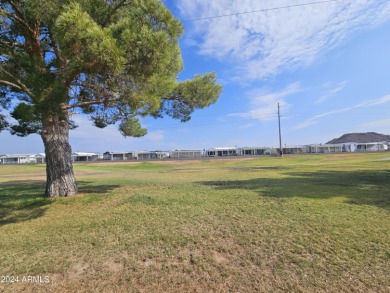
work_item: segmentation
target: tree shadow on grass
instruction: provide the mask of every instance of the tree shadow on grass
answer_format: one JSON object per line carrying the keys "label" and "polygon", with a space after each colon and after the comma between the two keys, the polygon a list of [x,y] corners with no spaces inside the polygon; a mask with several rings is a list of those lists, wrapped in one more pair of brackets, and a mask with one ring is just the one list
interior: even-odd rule
{"label": "tree shadow on grass", "polygon": [[[57,198],[50,198],[44,197],[45,181],[37,180],[26,180],[22,181],[10,181],[0,183],[0,226],[27,221],[38,218],[44,215],[50,204],[54,203]],[[83,195],[87,202],[90,197],[94,196],[93,201],[98,200],[98,195],[103,195],[108,193],[119,186],[117,185],[97,185],[93,182],[82,181],[78,181],[79,193]]]}
{"label": "tree shadow on grass", "polygon": [[77,181],[77,184],[79,193],[86,194],[106,194],[119,187],[121,186],[117,184],[104,185],[102,184],[96,184],[95,182],[91,181]]}
{"label": "tree shadow on grass", "polygon": [[259,195],[274,198],[282,198],[297,197],[315,199],[324,199],[336,197],[347,197],[346,203],[350,204],[367,205],[372,205],[387,209],[390,209],[390,170],[370,170],[364,171],[360,170],[358,171],[328,171],[306,172],[285,172],[281,174],[288,176],[279,178],[260,178],[245,180],[215,181],[210,181],[196,182],[200,184],[214,187],[220,190],[227,190],[242,189],[256,191]]}
{"label": "tree shadow on grass", "polygon": [[36,180],[29,180],[27,181],[11,181],[3,183],[0,183],[0,226],[7,224],[22,222],[37,218],[43,215],[51,201],[49,198],[42,197],[45,186],[45,182]]}

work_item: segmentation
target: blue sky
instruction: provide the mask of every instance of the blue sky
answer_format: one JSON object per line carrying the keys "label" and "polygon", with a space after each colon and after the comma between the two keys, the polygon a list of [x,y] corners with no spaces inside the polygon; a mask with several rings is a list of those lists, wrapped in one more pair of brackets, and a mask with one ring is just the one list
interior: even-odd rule
{"label": "blue sky", "polygon": [[[320,0],[182,0],[178,1],[168,0],[163,1],[178,19],[187,20],[296,5],[300,6],[194,21],[184,21],[185,32],[181,44],[185,69],[180,75],[181,80],[187,79],[198,73],[216,72],[219,80],[223,87],[223,92],[218,102],[208,108],[195,112],[189,122],[183,123],[167,118],[157,120],[150,118],[142,120],[143,125],[148,128],[148,135],[142,138],[123,138],[113,125],[103,130],[94,128],[84,116],[73,117],[80,126],[69,135],[73,151],[89,151],[93,152],[143,150],[193,149],[233,146],[278,146],[277,102],[281,104],[282,145],[295,145],[326,142],[345,133],[372,131],[390,135],[390,0],[341,0],[309,5],[300,5]],[[44,151],[40,136],[35,135],[25,138],[17,138],[3,131],[0,135],[0,153],[31,153]]]}

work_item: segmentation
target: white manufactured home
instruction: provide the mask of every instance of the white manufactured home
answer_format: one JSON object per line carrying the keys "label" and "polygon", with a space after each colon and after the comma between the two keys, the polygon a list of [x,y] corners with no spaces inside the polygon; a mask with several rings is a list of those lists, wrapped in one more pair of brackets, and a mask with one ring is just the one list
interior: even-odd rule
{"label": "white manufactured home", "polygon": [[108,151],[103,154],[103,159],[106,160],[117,161],[126,160],[130,160],[137,159],[137,157],[135,153],[131,152],[110,152]]}
{"label": "white manufactured home", "polygon": [[72,158],[72,161],[75,162],[87,162],[94,161],[98,160],[98,154],[94,153],[80,152],[75,152],[71,154]]}
{"label": "white manufactured home", "polygon": [[167,151],[143,151],[137,153],[138,160],[147,160],[160,159],[164,159],[169,158],[170,153]]}
{"label": "white manufactured home", "polygon": [[270,155],[271,153],[271,148],[269,147],[243,147],[238,149],[237,154],[241,156],[248,156],[265,155]]}
{"label": "white manufactured home", "polygon": [[362,143],[348,142],[350,143],[345,143],[341,144],[344,152],[369,152],[384,151],[388,151],[389,149],[389,142],[378,142]]}
{"label": "white manufactured home", "polygon": [[218,157],[233,156],[237,156],[238,154],[238,149],[235,147],[216,147],[218,148],[213,148],[206,150],[206,156],[209,157]]}
{"label": "white manufactured home", "polygon": [[46,162],[45,153],[39,153],[35,155],[36,159],[36,163],[44,163]]}
{"label": "white manufactured home", "polygon": [[389,147],[387,142],[374,142],[370,143],[358,143],[356,146],[356,152],[372,152],[381,151],[385,151],[389,150]]}
{"label": "white manufactured home", "polygon": [[296,146],[285,146],[283,149],[283,154],[303,154],[308,153],[309,149],[309,146],[303,145],[298,145]]}
{"label": "white manufactured home", "polygon": [[204,152],[201,150],[175,150],[169,152],[169,157],[172,158],[199,158],[204,156]]}
{"label": "white manufactured home", "polygon": [[36,160],[36,155],[32,154],[6,154],[1,156],[0,157],[0,164],[19,164],[34,163],[38,162]]}
{"label": "white manufactured home", "polygon": [[313,144],[308,146],[308,153],[339,153],[345,151],[344,149],[345,149],[342,144]]}

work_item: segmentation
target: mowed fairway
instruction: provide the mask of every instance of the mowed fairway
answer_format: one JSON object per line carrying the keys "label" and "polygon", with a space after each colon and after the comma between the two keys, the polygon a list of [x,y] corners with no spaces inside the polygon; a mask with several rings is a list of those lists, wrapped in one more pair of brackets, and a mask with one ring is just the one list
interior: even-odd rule
{"label": "mowed fairway", "polygon": [[[18,276],[19,283],[0,283],[0,292],[390,292],[390,164],[390,153],[353,154],[248,158],[206,160],[75,164],[75,170],[81,195],[71,198],[50,199],[42,198],[45,170],[43,165],[0,166],[0,276]],[[24,276],[48,277],[50,283],[22,282]]]}

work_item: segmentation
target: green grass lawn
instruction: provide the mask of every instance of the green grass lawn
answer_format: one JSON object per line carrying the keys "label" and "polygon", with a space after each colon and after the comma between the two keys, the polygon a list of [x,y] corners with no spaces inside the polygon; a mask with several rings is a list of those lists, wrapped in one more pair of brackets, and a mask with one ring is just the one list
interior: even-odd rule
{"label": "green grass lawn", "polygon": [[[71,198],[48,199],[43,197],[45,169],[43,165],[0,166],[0,276],[19,276],[19,283],[0,283],[0,292],[284,292],[390,292],[390,166],[389,153],[370,154],[309,155],[274,158],[267,157],[208,160],[74,164],[80,194]],[[21,282],[23,276],[35,276],[48,277],[49,283]]]}

